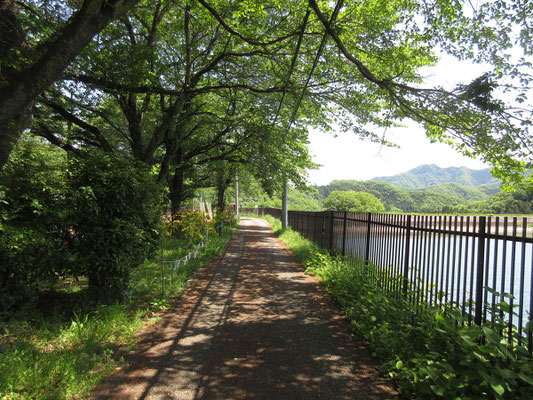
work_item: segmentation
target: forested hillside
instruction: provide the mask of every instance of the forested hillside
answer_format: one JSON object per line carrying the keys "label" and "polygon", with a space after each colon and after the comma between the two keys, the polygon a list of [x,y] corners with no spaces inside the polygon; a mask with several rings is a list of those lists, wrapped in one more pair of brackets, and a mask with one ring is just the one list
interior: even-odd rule
{"label": "forested hillside", "polygon": [[[344,191],[365,192],[374,196],[382,202],[387,212],[444,213],[470,213],[495,214],[499,213],[522,214],[533,212],[533,193],[525,187],[518,187],[514,192],[500,192],[500,181],[490,175],[489,170],[473,170],[463,167],[440,168],[434,165],[423,165],[402,174],[388,177],[383,177],[368,181],[344,180],[334,180],[327,185],[315,187],[319,195],[311,192],[295,194],[295,190],[288,194],[295,199],[289,202],[290,209],[311,210],[316,210],[319,204],[323,204],[330,194],[335,191]],[[268,203],[272,206],[277,204],[275,200]]]}
{"label": "forested hillside", "polygon": [[441,168],[433,164],[431,165],[423,165],[415,168],[407,172],[392,176],[372,178],[373,181],[383,182],[387,182],[395,186],[408,189],[422,189],[441,184],[454,183],[469,187],[476,187],[482,185],[488,185],[497,192],[500,185],[500,181],[492,176],[489,169],[474,170],[464,167],[457,167]]}
{"label": "forested hillside", "polygon": [[[468,194],[474,196],[475,191],[471,194],[467,188],[464,188],[452,186],[453,190],[446,192],[446,186],[440,186],[435,189],[426,189],[408,190],[396,187],[386,182],[364,181],[341,180],[331,182],[329,185],[317,187],[322,198],[326,198],[332,191],[340,190],[351,191],[360,191],[370,193],[380,200],[385,206],[386,211],[399,212],[440,212],[444,209],[465,203],[465,199],[457,195],[459,192],[465,196]],[[488,197],[479,191],[476,201],[486,200]]]}

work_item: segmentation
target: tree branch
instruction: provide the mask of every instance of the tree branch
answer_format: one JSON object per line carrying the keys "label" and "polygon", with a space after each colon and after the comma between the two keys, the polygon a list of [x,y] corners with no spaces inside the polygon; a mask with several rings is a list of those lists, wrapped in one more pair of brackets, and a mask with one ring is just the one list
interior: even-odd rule
{"label": "tree branch", "polygon": [[199,3],[206,8],[213,17],[223,26],[225,30],[249,44],[256,46],[266,47],[271,45],[285,40],[299,34],[299,30],[279,37],[268,41],[261,41],[256,39],[248,38],[236,30],[232,28],[212,6],[204,0],[198,0]]}
{"label": "tree branch", "polygon": [[102,134],[98,128],[94,126],[87,123],[68,111],[64,108],[58,104],[51,101],[42,95],[39,100],[41,102],[56,112],[64,118],[69,121],[75,124],[86,131],[92,134],[99,144],[102,149],[111,154],[114,150],[109,143]]}

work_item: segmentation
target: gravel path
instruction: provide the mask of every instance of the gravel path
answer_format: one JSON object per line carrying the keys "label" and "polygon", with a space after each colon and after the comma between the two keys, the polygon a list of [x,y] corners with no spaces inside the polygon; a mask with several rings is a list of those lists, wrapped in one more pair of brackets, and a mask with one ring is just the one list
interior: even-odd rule
{"label": "gravel path", "polygon": [[272,233],[269,224],[261,219],[242,218],[241,228],[228,245],[225,254],[198,272],[193,282],[175,307],[169,310],[155,326],[143,334],[141,341],[126,358],[126,366],[117,370],[100,384],[93,393],[92,399],[368,399],[397,399],[397,394],[392,383],[377,372],[376,364],[362,344],[354,341],[338,308],[323,291],[315,278],[303,274],[303,267],[295,262],[290,252]]}

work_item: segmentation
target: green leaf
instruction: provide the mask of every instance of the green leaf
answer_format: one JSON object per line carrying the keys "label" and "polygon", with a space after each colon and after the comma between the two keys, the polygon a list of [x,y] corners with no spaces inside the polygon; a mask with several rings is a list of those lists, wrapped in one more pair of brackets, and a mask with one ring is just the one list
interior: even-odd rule
{"label": "green leaf", "polygon": [[517,360],[516,359],[515,355],[510,352],[505,345],[501,344],[498,345],[498,350],[503,354],[509,359],[513,361]]}
{"label": "green leaf", "polygon": [[398,360],[395,365],[396,369],[400,369],[399,370],[403,368],[403,362],[400,360]]}
{"label": "green leaf", "polygon": [[445,387],[442,386],[432,385],[430,387],[433,392],[438,396],[444,396],[445,391]]}
{"label": "green leaf", "polygon": [[503,385],[503,380],[500,376],[493,373],[491,376],[490,385],[491,387],[494,391],[496,393],[500,396],[502,396],[505,391],[505,389]]}
{"label": "green leaf", "polygon": [[505,313],[509,313],[510,309],[510,307],[509,303],[508,303],[504,301],[500,302],[500,307]]}
{"label": "green leaf", "polygon": [[435,319],[441,321],[446,322],[446,319],[442,314],[438,313],[435,315]]}
{"label": "green leaf", "polygon": [[493,384],[491,381],[491,385],[492,389],[499,395],[502,396],[505,391],[504,387],[500,384]]}
{"label": "green leaf", "polygon": [[522,373],[520,373],[522,372],[518,373],[518,377],[530,385],[533,385],[533,377]]}
{"label": "green leaf", "polygon": [[490,328],[486,326],[483,326],[482,329],[484,334],[488,341],[494,344],[498,344],[500,343],[502,339],[500,335],[496,332]]}

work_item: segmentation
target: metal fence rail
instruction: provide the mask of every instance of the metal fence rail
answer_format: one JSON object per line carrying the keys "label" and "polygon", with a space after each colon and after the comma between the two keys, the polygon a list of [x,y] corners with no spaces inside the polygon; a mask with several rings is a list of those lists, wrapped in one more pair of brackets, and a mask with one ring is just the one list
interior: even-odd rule
{"label": "metal fence rail", "polygon": [[[334,211],[317,212],[289,211],[289,225],[305,237],[330,250],[375,265],[373,279],[384,290],[405,295],[414,306],[434,305],[458,307],[468,323],[485,324],[503,320],[507,324],[510,341],[513,324],[518,332],[518,345],[526,345],[531,353],[533,342],[531,334],[526,328],[531,319],[530,313],[533,308],[533,236],[531,227],[528,231],[528,219],[515,217],[397,215],[393,214],[358,214]],[[255,211],[261,215],[269,214],[277,218],[281,217],[281,210],[260,208]]]}

